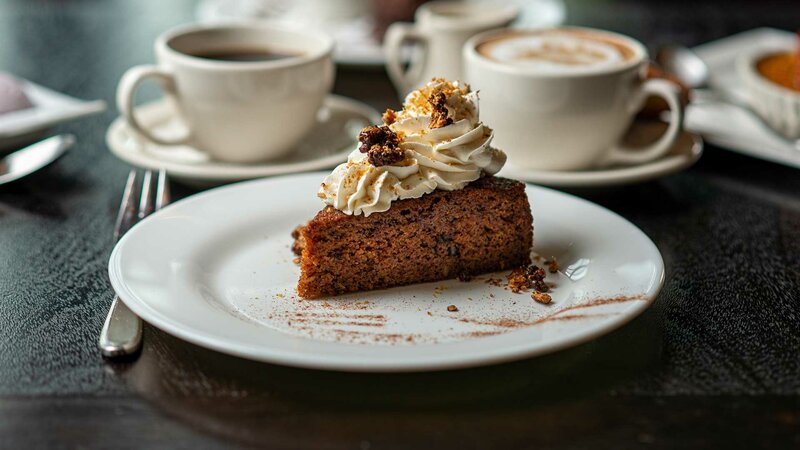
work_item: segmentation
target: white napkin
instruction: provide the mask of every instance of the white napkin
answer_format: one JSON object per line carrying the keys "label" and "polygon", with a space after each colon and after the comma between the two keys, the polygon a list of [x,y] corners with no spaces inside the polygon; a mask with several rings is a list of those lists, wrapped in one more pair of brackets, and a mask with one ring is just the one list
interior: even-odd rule
{"label": "white napkin", "polygon": [[107,106],[103,100],[88,101],[80,100],[52,90],[26,80],[20,80],[23,91],[33,105],[33,107],[0,115],[0,140],[10,139],[22,135],[47,128],[61,122],[104,111]]}
{"label": "white napkin", "polygon": [[687,130],[703,135],[705,139],[716,145],[725,147],[747,155],[800,168],[800,149],[796,148],[790,141],[780,137],[750,111],[740,106],[728,103],[718,102],[704,102],[696,104],[691,104],[687,109],[684,125]]}

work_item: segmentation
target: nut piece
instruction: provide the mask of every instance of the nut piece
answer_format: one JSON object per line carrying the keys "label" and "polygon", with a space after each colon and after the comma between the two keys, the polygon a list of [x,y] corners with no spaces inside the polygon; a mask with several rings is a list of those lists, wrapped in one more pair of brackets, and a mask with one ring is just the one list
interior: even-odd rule
{"label": "nut piece", "polygon": [[447,306],[447,311],[451,312],[455,312],[459,311],[457,307],[454,305],[451,305]]}
{"label": "nut piece", "polygon": [[453,122],[452,118],[447,117],[448,115],[448,111],[446,107],[446,102],[447,98],[444,92],[439,91],[432,94],[428,99],[432,109],[430,129],[440,128],[452,124]]}
{"label": "nut piece", "polygon": [[537,302],[544,304],[549,304],[552,300],[551,296],[548,294],[537,291],[532,292],[532,298]]}
{"label": "nut piece", "polygon": [[380,126],[371,125],[361,130],[358,137],[360,143],[359,150],[362,153],[367,153],[369,162],[376,167],[395,164],[405,159],[405,152],[400,146],[400,140],[397,134],[386,125]]}
{"label": "nut piece", "polygon": [[543,269],[535,265],[525,267],[520,267],[513,270],[507,277],[508,281],[507,285],[510,290],[515,293],[526,291],[532,288],[540,292],[549,292],[549,286],[543,281],[546,275]]}

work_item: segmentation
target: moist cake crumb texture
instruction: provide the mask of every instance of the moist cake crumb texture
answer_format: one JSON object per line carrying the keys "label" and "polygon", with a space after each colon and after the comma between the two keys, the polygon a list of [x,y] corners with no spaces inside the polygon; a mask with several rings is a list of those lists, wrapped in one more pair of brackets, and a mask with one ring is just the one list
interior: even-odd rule
{"label": "moist cake crumb texture", "polygon": [[301,253],[301,275],[298,285],[298,294],[306,299],[453,278],[468,278],[473,275],[529,265],[533,237],[531,212],[523,183],[492,176],[474,181],[461,190],[451,191],[437,190],[422,197],[396,201],[388,211],[364,217],[348,215],[329,206],[320,211],[308,224],[296,229],[294,250]]}

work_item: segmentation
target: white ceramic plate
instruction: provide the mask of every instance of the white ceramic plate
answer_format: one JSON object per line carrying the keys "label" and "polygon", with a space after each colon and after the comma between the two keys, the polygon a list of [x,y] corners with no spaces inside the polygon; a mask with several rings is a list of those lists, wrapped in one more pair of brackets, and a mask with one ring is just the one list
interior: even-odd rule
{"label": "white ceramic plate", "polygon": [[[121,117],[112,122],[107,132],[106,139],[109,148],[116,156],[134,166],[151,169],[164,169],[174,178],[193,185],[206,186],[255,178],[329,168],[345,161],[349,153],[355,148],[357,135],[361,128],[381,121],[380,114],[368,105],[345,97],[331,95],[327,97],[324,108],[320,112],[314,131],[298,145],[293,152],[276,160],[254,164],[238,164],[215,161],[197,149],[187,146],[168,147],[149,142],[130,129]],[[181,127],[174,115],[174,110],[168,102],[162,100],[138,107],[136,113],[142,124],[160,134],[181,133]]]}
{"label": "white ceramic plate", "polygon": [[[703,150],[703,140],[697,135],[684,131],[668,153],[662,157],[646,163],[630,166],[624,166],[578,171],[538,171],[515,167],[511,158],[499,175],[548,186],[580,188],[624,185],[643,182],[663,177],[686,169],[694,164],[701,157]],[[658,131],[654,136],[659,136],[662,131]]]}
{"label": "white ceramic plate", "polygon": [[[418,371],[468,367],[519,359],[546,353],[585,342],[623,325],[647,308],[658,294],[664,279],[664,266],[658,249],[639,229],[619,216],[590,202],[545,188],[529,186],[527,192],[534,212],[536,252],[557,258],[562,269],[548,276],[547,281],[553,284],[551,305],[536,304],[527,293],[516,294],[495,285],[506,273],[482,276],[467,282],[451,280],[315,300],[300,300],[294,290],[300,272],[290,248],[292,228],[310,219],[322,206],[315,193],[324,174],[313,173],[246,182],[210,190],[169,206],[139,223],[122,238],[111,255],[109,270],[113,287],[130,308],[151,324],[192,343],[226,353],[260,361],[311,368],[350,371]],[[458,312],[448,312],[447,305],[456,305]]]}
{"label": "white ceramic plate", "polygon": [[[203,0],[197,5],[196,16],[200,22],[211,22],[252,19],[276,22],[285,25],[312,26],[323,30],[334,37],[336,44],[333,56],[337,63],[355,66],[381,66],[385,63],[381,45],[373,35],[373,21],[367,9],[358,14],[333,20],[322,17],[313,17],[308,7],[313,7],[312,3],[284,0]],[[566,10],[563,0],[505,0],[519,6],[521,14],[514,26],[525,28],[538,28],[558,25],[564,22],[566,15]],[[470,0],[478,3],[496,0]],[[340,8],[345,5],[336,5]]]}
{"label": "white ceramic plate", "polygon": [[693,49],[706,63],[709,69],[711,87],[715,90],[724,93],[725,97],[734,99],[736,104],[729,102],[710,101],[690,104],[687,110],[685,121],[686,128],[702,135],[708,142],[749,156],[790,166],[800,168],[800,152],[789,140],[784,139],[762,122],[753,110],[738,105],[748,103],[747,91],[735,67],[737,58],[741,55],[762,49],[785,48],[794,46],[797,39],[795,33],[769,28],[758,28],[704,44]]}

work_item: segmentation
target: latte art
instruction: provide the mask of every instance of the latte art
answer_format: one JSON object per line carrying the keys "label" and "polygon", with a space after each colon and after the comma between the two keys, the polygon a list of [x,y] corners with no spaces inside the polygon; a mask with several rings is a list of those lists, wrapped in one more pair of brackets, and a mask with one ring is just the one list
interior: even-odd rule
{"label": "latte art", "polygon": [[607,37],[584,32],[565,30],[529,33],[510,33],[481,44],[477,49],[480,54],[501,63],[528,68],[538,71],[558,73],[619,66],[627,62],[634,54],[633,50],[624,44]]}

